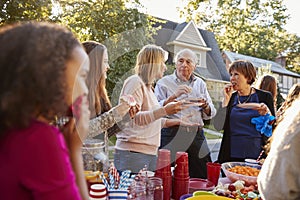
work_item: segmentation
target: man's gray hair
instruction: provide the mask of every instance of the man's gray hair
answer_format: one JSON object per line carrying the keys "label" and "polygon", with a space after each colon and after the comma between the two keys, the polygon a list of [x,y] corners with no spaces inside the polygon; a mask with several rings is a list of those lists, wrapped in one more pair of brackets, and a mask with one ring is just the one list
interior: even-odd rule
{"label": "man's gray hair", "polygon": [[180,55],[186,52],[190,53],[192,55],[192,59],[194,60],[192,60],[196,66],[197,62],[197,56],[195,52],[190,49],[186,48],[181,50],[176,54],[175,59],[177,61]]}

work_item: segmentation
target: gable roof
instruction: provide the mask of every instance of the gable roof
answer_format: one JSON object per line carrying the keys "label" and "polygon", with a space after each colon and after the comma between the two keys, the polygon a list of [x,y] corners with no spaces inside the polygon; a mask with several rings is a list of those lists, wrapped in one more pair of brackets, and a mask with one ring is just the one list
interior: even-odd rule
{"label": "gable roof", "polygon": [[[183,44],[196,48],[198,48],[206,51],[206,60],[207,68],[199,67],[196,68],[195,72],[205,78],[229,81],[229,74],[226,69],[218,44],[215,38],[214,33],[201,29],[197,28],[193,22],[187,23],[188,22],[178,23],[163,19],[159,19],[165,21],[165,23],[157,23],[153,26],[156,27],[161,26],[162,28],[157,31],[157,35],[154,38],[156,44],[164,48],[165,50],[172,51],[169,47],[170,45]],[[194,37],[188,37],[185,35],[190,35]]]}
{"label": "gable roof", "polygon": [[190,21],[183,29],[175,39],[175,40],[184,42],[201,46],[207,47],[206,43],[205,42],[200,34],[200,33],[193,21]]}
{"label": "gable roof", "polygon": [[300,75],[291,71],[290,71],[283,67],[279,64],[273,61],[271,61],[263,59],[245,55],[231,52],[229,51],[223,51],[223,52],[227,57],[230,61],[230,62],[234,62],[235,60],[239,60],[239,59],[243,60],[247,60],[251,62],[254,66],[258,68],[263,66],[270,65],[271,67],[271,71],[280,74],[300,78]]}

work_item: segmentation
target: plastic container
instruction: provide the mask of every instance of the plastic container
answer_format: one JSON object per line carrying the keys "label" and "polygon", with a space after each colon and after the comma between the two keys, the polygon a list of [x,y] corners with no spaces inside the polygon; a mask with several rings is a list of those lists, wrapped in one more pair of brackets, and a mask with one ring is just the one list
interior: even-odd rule
{"label": "plastic container", "polygon": [[215,188],[214,184],[210,181],[206,180],[208,179],[194,178],[190,178],[189,183],[189,193],[192,193],[196,191],[202,190],[203,191],[211,191]]}
{"label": "plastic container", "polygon": [[114,190],[108,190],[108,199],[111,200],[127,200],[128,196],[128,191],[126,190],[116,189],[112,189]]}
{"label": "plastic container", "polygon": [[[222,169],[227,177],[233,182],[240,180],[244,181],[246,186],[253,185],[257,184],[257,176],[248,176],[232,172],[228,171],[229,168],[232,168],[236,166],[245,166],[250,167],[244,162],[227,162],[222,164]],[[258,166],[260,167],[254,167],[259,169],[262,167]]]}
{"label": "plastic container", "polygon": [[106,200],[107,198],[107,194],[106,187],[102,184],[95,184],[90,187],[90,191],[89,193],[90,199],[97,200],[95,199],[100,200]]}
{"label": "plastic container", "polygon": [[180,199],[181,200],[185,200],[193,196],[193,194],[185,194],[181,196]]}
{"label": "plastic container", "polygon": [[105,146],[103,141],[98,139],[89,139],[84,142],[82,149],[82,153],[84,166],[84,170],[87,171],[100,171],[106,173],[108,172],[109,162],[108,156],[107,155],[104,151]]}

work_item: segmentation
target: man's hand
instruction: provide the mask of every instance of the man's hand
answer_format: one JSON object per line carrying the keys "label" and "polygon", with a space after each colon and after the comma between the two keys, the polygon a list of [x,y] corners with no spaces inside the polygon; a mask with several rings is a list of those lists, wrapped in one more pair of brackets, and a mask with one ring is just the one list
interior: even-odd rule
{"label": "man's hand", "polygon": [[167,98],[165,102],[164,101],[164,105],[168,104],[168,103],[176,101],[176,98],[180,97],[181,95],[190,93],[192,92],[192,88],[186,85],[182,85],[178,86],[178,87],[174,94]]}
{"label": "man's hand", "polygon": [[175,98],[177,98],[183,94],[187,94],[192,92],[192,88],[186,85],[180,85],[177,89],[174,95],[177,97]]}

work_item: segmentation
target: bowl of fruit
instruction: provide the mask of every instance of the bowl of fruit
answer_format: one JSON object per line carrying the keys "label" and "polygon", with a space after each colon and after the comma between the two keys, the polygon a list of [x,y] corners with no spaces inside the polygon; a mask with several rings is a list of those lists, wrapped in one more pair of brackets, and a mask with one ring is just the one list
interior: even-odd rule
{"label": "bowl of fruit", "polygon": [[245,164],[247,163],[243,162],[227,162],[222,164],[222,169],[226,176],[227,177],[233,182],[240,180],[244,181],[246,186],[252,185],[256,185],[257,183],[257,177],[260,171],[261,166],[257,167],[252,167]]}
{"label": "bowl of fruit", "polygon": [[244,185],[244,181],[240,180],[237,181],[232,183],[227,183],[223,185],[222,183],[219,183],[217,187],[211,192],[219,196],[223,196],[228,197],[233,199],[246,200],[261,200],[261,198],[258,190],[257,185],[253,185],[247,186]]}

